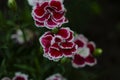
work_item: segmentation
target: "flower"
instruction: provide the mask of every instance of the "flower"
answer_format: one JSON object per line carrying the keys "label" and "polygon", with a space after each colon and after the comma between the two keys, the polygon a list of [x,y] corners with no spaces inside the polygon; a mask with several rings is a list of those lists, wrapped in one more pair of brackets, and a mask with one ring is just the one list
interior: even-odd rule
{"label": "flower", "polygon": [[84,67],[86,65],[92,66],[96,64],[96,59],[94,58],[92,54],[95,49],[95,45],[94,42],[90,41],[87,41],[89,40],[82,35],[77,35],[74,41],[75,43],[78,47],[78,48],[72,59],[72,63],[73,67],[77,68],[82,67]]}
{"label": "flower", "polygon": [[57,61],[64,56],[65,57],[72,57],[73,53],[75,53],[76,49],[76,46],[74,42],[73,43],[74,36],[73,35],[73,31],[72,31],[68,28],[61,28],[61,30],[60,28],[56,34],[55,34],[51,32],[49,32],[49,31],[45,33],[45,34],[40,37],[40,39],[39,39],[44,51],[44,52],[43,56],[49,58],[47,59]]}
{"label": "flower", "polygon": [[66,80],[61,74],[57,73],[55,74],[54,74],[51,76],[45,79],[46,80]]}
{"label": "flower", "polygon": [[11,39],[16,43],[21,44],[25,43],[24,35],[25,35],[26,41],[30,41],[33,37],[33,32],[31,30],[27,29],[24,30],[24,34],[23,35],[23,31],[19,29],[17,29],[15,34],[13,34],[11,35]]}
{"label": "flower", "polygon": [[[28,4],[31,6],[36,6],[38,2],[39,3],[46,2],[47,1],[51,1],[49,0],[28,0]],[[65,0],[57,0],[63,2]],[[10,0],[10,1],[11,1],[12,0]]]}
{"label": "flower", "polygon": [[32,14],[32,16],[35,21],[35,25],[38,27],[47,27],[48,29],[52,29],[56,27],[60,27],[62,24],[67,22],[67,20],[64,15],[65,15],[66,10],[65,9],[61,0],[49,0],[51,1],[46,1],[39,3],[37,3],[37,5],[33,7]]}
{"label": "flower", "polygon": [[16,32],[16,34],[12,34],[11,36],[11,40],[12,38],[16,43],[23,44],[25,42],[24,38],[23,33],[19,28]]}
{"label": "flower", "polygon": [[8,77],[4,77],[0,80],[12,80]]}
{"label": "flower", "polygon": [[28,4],[31,6],[34,6],[38,4],[36,3],[41,3],[47,1],[51,1],[49,0],[28,0]]}
{"label": "flower", "polygon": [[28,75],[24,74],[20,72],[16,72],[18,73],[15,73],[15,75],[12,80],[28,80]]}
{"label": "flower", "polygon": [[38,1],[39,3],[39,0],[28,0],[28,4],[31,6],[35,6]]}

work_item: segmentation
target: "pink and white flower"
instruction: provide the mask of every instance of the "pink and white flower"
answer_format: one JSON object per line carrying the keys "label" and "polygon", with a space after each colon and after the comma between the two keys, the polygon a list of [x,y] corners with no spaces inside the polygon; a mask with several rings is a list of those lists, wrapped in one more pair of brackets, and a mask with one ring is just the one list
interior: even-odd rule
{"label": "pink and white flower", "polygon": [[65,17],[66,8],[65,10],[62,0],[49,0],[51,1],[46,1],[37,3],[37,5],[33,7],[32,14],[32,16],[35,21],[35,25],[38,27],[47,27],[48,29],[52,29],[56,27],[60,27],[63,23],[69,22],[68,21]]}
{"label": "pink and white flower", "polygon": [[66,80],[61,74],[57,73],[55,74],[54,74],[51,76],[45,79],[46,80]]}
{"label": "pink and white flower", "polygon": [[78,48],[72,59],[73,59],[72,62],[73,67],[77,68],[86,66],[87,65],[91,66],[95,65],[97,61],[96,60],[93,56],[92,54],[96,47],[94,43],[95,42],[89,41],[87,41],[89,40],[82,35],[78,35],[78,37],[77,35],[74,41],[75,43],[78,47]]}
{"label": "pink and white flower", "polygon": [[51,32],[47,32],[41,37],[39,38],[41,39],[39,39],[44,51],[44,57],[46,57],[51,60],[58,61],[60,58],[65,57],[72,57],[73,53],[77,52],[76,51],[76,47],[77,48],[74,42],[73,43],[74,36],[73,35],[73,31],[72,31],[68,28],[60,28],[62,29],[58,29],[60,30],[55,34]]}
{"label": "pink and white flower", "polygon": [[0,80],[12,80],[8,77],[4,77]]}
{"label": "pink and white flower", "polygon": [[[46,2],[47,1],[51,1],[49,0],[28,0],[28,4],[31,6],[36,6],[38,2],[39,3]],[[62,2],[64,1],[62,0],[57,0]]]}
{"label": "pink and white flower", "polygon": [[12,80],[28,80],[28,75],[24,74],[20,72],[16,72],[18,73],[15,73],[15,75]]}
{"label": "pink and white flower", "polygon": [[28,4],[31,6],[36,6],[38,4],[36,3],[41,3],[47,1],[51,1],[49,0],[28,0]]}
{"label": "pink and white flower", "polygon": [[39,1],[40,0],[28,0],[28,4],[31,6],[35,6]]}
{"label": "pink and white flower", "polygon": [[[23,31],[19,29],[17,29],[15,34],[13,34],[12,33],[11,38],[15,43],[22,44],[23,44],[27,41],[28,42],[32,39],[34,34],[33,33],[31,30],[26,29],[25,28],[24,33],[23,35]],[[26,40],[25,42],[24,35],[26,36]]]}

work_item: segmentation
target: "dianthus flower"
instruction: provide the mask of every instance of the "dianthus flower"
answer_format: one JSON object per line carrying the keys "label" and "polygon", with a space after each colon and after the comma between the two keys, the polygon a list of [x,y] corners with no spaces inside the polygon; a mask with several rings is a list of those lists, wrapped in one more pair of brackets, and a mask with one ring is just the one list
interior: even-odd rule
{"label": "dianthus flower", "polygon": [[57,73],[58,74],[53,74],[53,75],[45,79],[46,80],[66,80],[61,74]]}
{"label": "dianthus flower", "polygon": [[17,29],[15,34],[13,34],[11,35],[11,39],[16,43],[20,44],[24,44],[25,43],[24,34],[26,38],[26,41],[30,41],[33,37],[33,34],[31,30],[26,29],[25,28],[24,33],[23,35],[23,31],[19,29]]}
{"label": "dianthus flower", "polygon": [[76,49],[76,46],[74,42],[73,43],[74,36],[73,35],[73,31],[72,31],[68,28],[61,28],[61,30],[60,28],[56,34],[49,31],[45,33],[45,34],[40,37],[40,39],[39,39],[44,51],[44,57],[46,57],[51,60],[55,60],[54,61],[58,60],[64,56],[65,57],[72,57],[73,53],[75,53]]}
{"label": "dianthus flower", "polygon": [[31,6],[36,6],[37,3],[41,3],[47,1],[51,1],[49,0],[28,0],[28,4]]}
{"label": "dianthus flower", "polygon": [[45,1],[36,3],[37,5],[33,7],[32,14],[32,16],[35,21],[35,25],[38,27],[47,27],[48,29],[52,29],[56,27],[59,27],[64,23],[68,22],[66,18],[65,19],[65,14],[66,10],[63,5],[63,2],[60,0],[48,0],[50,1]]}
{"label": "dianthus flower", "polygon": [[12,80],[8,77],[4,77],[0,80]]}
{"label": "dianthus flower", "polygon": [[73,57],[72,63],[73,67],[77,68],[80,67],[84,67],[86,65],[92,66],[96,64],[96,60],[93,56],[92,54],[95,49],[95,45],[94,42],[90,41],[87,41],[89,40],[82,35],[78,35],[78,37],[77,35],[74,41],[75,43],[78,47],[76,52]]}
{"label": "dianthus flower", "polygon": [[15,74],[15,75],[12,80],[28,80],[28,75],[18,72],[16,73]]}

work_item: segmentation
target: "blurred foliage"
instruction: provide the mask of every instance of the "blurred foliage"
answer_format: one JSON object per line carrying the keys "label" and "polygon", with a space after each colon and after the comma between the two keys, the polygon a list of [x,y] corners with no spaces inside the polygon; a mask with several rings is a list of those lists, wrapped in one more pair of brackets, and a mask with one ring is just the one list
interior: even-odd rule
{"label": "blurred foliage", "polygon": [[[118,74],[114,75],[112,79],[111,75],[115,73],[108,74],[108,73],[113,72],[120,71],[119,67],[113,66],[111,67],[112,63],[106,61],[104,60],[109,59],[106,53],[103,58],[98,58],[98,63],[96,66],[92,67],[87,67],[79,69],[72,68],[71,64],[70,62],[64,63],[64,59],[60,65],[60,62],[56,62],[50,61],[42,56],[42,49],[40,46],[39,41],[38,41],[40,36],[48,29],[44,28],[39,28],[35,27],[34,22],[32,18],[31,13],[32,8],[28,5],[27,0],[16,0],[15,6],[16,4],[17,8],[14,8],[13,4],[8,4],[7,0],[0,0],[0,79],[5,76],[11,77],[15,74],[14,73],[18,71],[26,73],[34,80],[43,80],[50,75],[54,73],[60,73],[70,80],[118,80],[116,76],[120,76]],[[110,32],[114,29],[110,27],[109,26],[112,25],[109,23],[113,21],[107,22],[104,22],[110,24],[109,25],[105,24],[104,26],[103,21],[107,20],[109,21],[110,16],[103,14],[106,12],[108,15],[110,11],[108,9],[108,13],[107,12],[107,7],[106,9],[107,4],[107,2],[105,6],[100,5],[101,2],[99,2],[95,0],[75,0],[77,1],[71,0],[65,0],[64,4],[67,10],[66,16],[67,16],[69,20],[69,24],[65,24],[62,26],[70,26],[71,29],[78,33],[82,33],[88,36],[91,40],[95,40],[98,46],[103,48],[104,49],[109,49],[103,44],[108,42],[105,37],[101,37],[101,35],[103,36],[107,34],[109,35],[109,39],[114,38],[115,42],[114,34],[109,34],[106,31]],[[15,41],[11,39],[11,36],[18,28],[24,32],[27,29],[32,31],[33,37],[30,41],[27,41],[23,44],[19,44],[14,42]],[[117,31],[116,36],[118,32],[119,34],[120,28],[120,23],[117,23],[116,27]],[[115,48],[116,51],[118,51],[120,47],[116,48],[115,46],[111,49]],[[95,19],[97,18],[101,19],[101,23],[98,19]],[[113,18],[113,20],[117,20],[117,18]],[[98,20],[98,24],[94,21]],[[24,37],[26,38],[26,36],[24,33]],[[110,44],[108,43],[107,47]],[[109,50],[108,55],[110,52]],[[105,27],[107,25],[108,27]],[[108,18],[106,19],[107,16]]]}

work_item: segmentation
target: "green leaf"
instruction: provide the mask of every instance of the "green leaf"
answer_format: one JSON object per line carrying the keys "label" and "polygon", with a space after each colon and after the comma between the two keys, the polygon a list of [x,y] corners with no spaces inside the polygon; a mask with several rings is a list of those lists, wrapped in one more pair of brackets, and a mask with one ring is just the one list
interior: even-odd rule
{"label": "green leaf", "polygon": [[94,2],[91,4],[91,8],[94,13],[99,14],[101,13],[101,9],[98,3]]}
{"label": "green leaf", "polygon": [[37,69],[37,70],[39,74],[41,69],[39,60],[36,58],[34,58],[35,65]]}
{"label": "green leaf", "polygon": [[14,64],[14,67],[24,70],[31,72],[35,72],[35,69],[27,65],[21,64]]}

